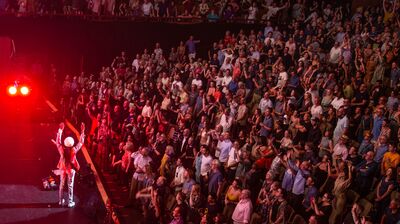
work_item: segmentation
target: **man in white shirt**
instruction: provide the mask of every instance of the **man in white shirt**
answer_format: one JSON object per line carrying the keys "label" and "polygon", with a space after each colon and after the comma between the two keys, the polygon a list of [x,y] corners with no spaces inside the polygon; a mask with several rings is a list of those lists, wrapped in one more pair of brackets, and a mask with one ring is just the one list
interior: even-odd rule
{"label": "man in white shirt", "polygon": [[203,178],[208,176],[209,171],[210,173],[211,168],[211,164],[213,159],[211,155],[209,153],[208,149],[206,147],[202,146],[201,149],[201,153],[202,153],[201,157],[201,161],[200,174]]}
{"label": "man in white shirt", "polygon": [[180,79],[179,75],[175,75],[174,77],[174,81],[172,83],[171,87],[171,91],[176,92],[181,90],[182,88],[183,90],[183,84],[180,80]]}
{"label": "man in white shirt", "polygon": [[279,88],[280,89],[284,87],[285,87],[286,83],[288,79],[288,75],[286,71],[285,70],[284,64],[283,66],[282,64],[279,68],[280,72],[278,77],[278,81],[276,86],[275,87],[275,88]]}
{"label": "man in white shirt", "polygon": [[264,40],[264,44],[267,45],[270,43],[272,45],[273,45],[275,41],[276,40],[272,37],[273,33],[271,30],[270,33],[269,31],[265,39]]}
{"label": "man in white shirt", "polygon": [[157,60],[161,59],[163,52],[162,48],[160,47],[160,43],[156,43],[154,51],[155,57]]}
{"label": "man in white shirt", "polygon": [[139,152],[140,153],[132,153],[131,157],[133,158],[134,162],[135,172],[133,175],[134,179],[136,177],[138,177],[145,172],[145,167],[151,163],[152,161],[151,157],[147,154],[149,154],[148,148],[144,147],[142,147]]}
{"label": "man in white shirt", "polygon": [[238,141],[235,141],[229,152],[228,161],[227,159],[226,168],[228,169],[227,174],[229,180],[233,180],[235,177],[235,175],[237,167],[239,161],[240,151],[239,152],[240,145]]}
{"label": "man in white shirt", "polygon": [[338,64],[340,55],[342,50],[341,50],[339,42],[335,42],[334,46],[331,48],[329,58],[329,62],[333,64]]}
{"label": "man in white shirt", "polygon": [[138,72],[139,68],[140,64],[139,66],[140,60],[140,54],[136,54],[136,58],[134,59],[132,63],[132,68],[136,71],[134,72]]}
{"label": "man in white shirt", "polygon": [[314,100],[315,102],[315,104],[313,104],[310,110],[312,118],[316,118],[321,119],[321,117],[323,113],[323,109],[321,105],[320,104],[320,100],[317,96]]}
{"label": "man in white shirt", "polygon": [[285,47],[289,48],[288,49],[288,54],[292,56],[293,57],[295,53],[296,49],[296,43],[295,43],[293,38],[291,36],[288,41],[285,43]]}
{"label": "man in white shirt", "polygon": [[233,69],[233,66],[230,59],[228,59],[226,64],[225,62],[220,68],[220,70],[224,72],[224,73],[230,71],[234,70]]}
{"label": "man in white shirt", "polygon": [[194,76],[196,77],[192,80],[191,84],[197,86],[198,89],[201,89],[202,85],[202,80],[200,78],[198,73]]}
{"label": "man in white shirt", "polygon": [[230,168],[235,168],[239,160],[239,148],[240,146],[238,141],[235,141],[230,149],[228,158],[226,166]]}
{"label": "man in white shirt", "polygon": [[161,77],[160,81],[163,89],[166,90],[167,90],[170,84],[170,80],[173,78],[170,78],[166,72],[162,72],[161,75]]}
{"label": "man in white shirt", "polygon": [[260,53],[257,48],[256,48],[252,46],[251,48],[250,46],[250,52],[249,56],[252,60],[256,60],[258,62],[260,59]]}
{"label": "man in white shirt", "polygon": [[259,104],[259,109],[260,109],[262,114],[264,113],[267,108],[273,108],[273,104],[270,98],[269,99],[269,95],[267,91],[266,93],[265,91],[264,96],[260,101]]}
{"label": "man in white shirt", "polygon": [[264,29],[264,35],[265,37],[268,36],[268,33],[273,32],[273,28],[271,22],[269,21],[267,21],[267,24],[265,28]]}
{"label": "man in white shirt", "polygon": [[153,16],[154,12],[153,9],[154,11],[153,4],[148,0],[144,0],[143,4],[142,5],[142,12],[144,16]]}
{"label": "man in white shirt", "polygon": [[142,115],[145,119],[145,117],[150,118],[152,114],[152,108],[150,100],[146,100],[146,103],[142,110],[141,116]]}
{"label": "man in white shirt", "polygon": [[341,136],[344,134],[346,134],[348,129],[349,124],[349,120],[346,115],[343,107],[342,107],[337,111],[338,121],[337,119],[337,124],[334,130],[333,137],[333,143],[336,144]]}
{"label": "man in white shirt", "polygon": [[130,193],[129,195],[128,206],[133,204],[135,200],[136,194],[140,189],[138,189],[138,187],[139,183],[143,181],[145,176],[145,167],[150,165],[152,161],[151,157],[147,154],[149,154],[148,148],[144,147],[143,147],[138,151],[136,152],[131,154],[131,158],[132,158],[134,162],[133,162],[135,170],[131,182]]}
{"label": "man in white shirt", "polygon": [[225,64],[227,64],[231,62],[232,62],[234,56],[233,51],[231,48],[226,48],[228,49],[223,49],[221,50],[224,55],[224,60],[222,64],[222,66]]}
{"label": "man in white shirt", "polygon": [[250,223],[250,220],[253,208],[252,203],[250,197],[250,191],[246,189],[242,191],[240,196],[240,200],[236,206],[234,211],[232,215],[232,219],[234,224],[245,224]]}
{"label": "man in white shirt", "polygon": [[231,72],[232,70],[231,68],[224,71],[224,76],[222,80],[222,86],[227,87],[232,80]]}
{"label": "man in white shirt", "polygon": [[348,137],[344,135],[342,136],[341,136],[338,142],[335,146],[333,150],[332,156],[332,160],[339,159],[343,160],[344,161],[347,159],[348,155],[348,149],[346,145],[346,142],[348,138]]}
{"label": "man in white shirt", "polygon": [[275,16],[278,12],[279,11],[283,9],[287,6],[289,2],[288,3],[284,5],[281,7],[277,7],[276,3],[274,3],[270,6],[266,7],[268,11],[267,12],[265,16],[266,18],[266,20],[270,20],[270,18]]}
{"label": "man in white shirt", "polygon": [[183,166],[182,161],[179,157],[176,161],[176,165],[174,178],[172,182],[171,183],[171,187],[174,188],[175,188],[175,192],[178,192],[182,190],[182,186],[185,180],[184,175],[186,169]]}
{"label": "man in white shirt", "polygon": [[219,125],[222,126],[224,132],[226,132],[230,131],[230,129],[232,125],[233,121],[233,117],[231,116],[230,111],[229,109],[225,109],[225,111],[223,115],[221,117]]}

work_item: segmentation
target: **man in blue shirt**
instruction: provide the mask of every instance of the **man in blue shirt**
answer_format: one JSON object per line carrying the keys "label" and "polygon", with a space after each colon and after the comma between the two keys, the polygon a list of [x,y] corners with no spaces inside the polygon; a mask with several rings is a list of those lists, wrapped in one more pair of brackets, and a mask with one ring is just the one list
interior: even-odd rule
{"label": "man in blue shirt", "polygon": [[229,155],[229,153],[233,145],[230,139],[230,135],[229,132],[224,132],[221,140],[219,141],[218,142],[217,147],[219,151],[219,157],[218,155],[219,162],[223,164],[223,165],[227,162]]}
{"label": "man in blue shirt", "polygon": [[300,85],[300,79],[296,72],[295,71],[291,71],[290,73],[290,77],[287,83],[287,88],[288,86],[289,91],[294,90],[296,90]]}
{"label": "man in blue shirt", "polygon": [[267,138],[269,137],[273,130],[273,123],[274,125],[273,119],[271,115],[271,110],[272,109],[268,108],[265,110],[265,114],[264,119],[262,123],[260,123],[261,128],[260,131],[260,135],[262,139],[263,143],[265,143]]}
{"label": "man in blue shirt", "polygon": [[201,42],[199,41],[201,40],[194,40],[194,37],[191,35],[188,40],[187,40],[185,44],[188,50],[188,58],[191,59],[191,58],[194,59],[196,58],[196,44]]}
{"label": "man in blue shirt", "polygon": [[187,196],[189,196],[193,185],[196,184],[196,183],[192,176],[193,176],[193,174],[191,170],[186,169],[184,172],[183,176],[184,178],[184,182],[182,188],[182,192]]}
{"label": "man in blue shirt", "polygon": [[210,11],[210,12],[207,16],[208,21],[211,22],[217,22],[219,20],[219,16],[215,13],[215,9],[212,8]]}
{"label": "man in blue shirt", "polygon": [[311,175],[308,169],[309,165],[308,161],[303,161],[299,164],[301,165],[294,164],[294,162],[290,160],[289,159],[288,164],[290,168],[293,173],[296,173],[294,180],[292,191],[293,200],[293,204],[296,205],[300,205],[304,195],[305,190],[305,186],[307,178]]}
{"label": "man in blue shirt", "polygon": [[384,155],[387,151],[388,149],[387,140],[386,136],[380,136],[378,139],[378,143],[375,148],[375,153],[374,161],[377,163],[381,163],[382,160]]}
{"label": "man in blue shirt", "polygon": [[400,68],[398,66],[396,62],[393,62],[391,67],[390,80],[390,86],[391,88],[395,88],[397,85],[398,81],[400,77]]}
{"label": "man in blue shirt", "polygon": [[208,177],[208,194],[216,195],[218,199],[220,197],[222,192],[223,176],[219,169],[220,164],[218,160],[216,159],[214,159],[211,164],[211,172]]}
{"label": "man in blue shirt", "polygon": [[194,110],[194,114],[196,115],[200,114],[200,113],[203,108],[204,91],[205,90],[201,89],[200,88],[199,93],[195,100]]}
{"label": "man in blue shirt", "polygon": [[312,211],[311,201],[317,198],[318,192],[317,188],[314,185],[314,181],[312,177],[308,177],[306,181],[306,186],[304,194],[304,199],[302,203],[304,210],[304,217],[308,217],[313,210]]}
{"label": "man in blue shirt", "polygon": [[381,108],[377,108],[379,109],[376,109],[376,113],[374,117],[372,132],[373,137],[372,140],[375,141],[377,140],[380,134],[382,125],[384,119],[383,114],[383,112]]}
{"label": "man in blue shirt", "polygon": [[374,151],[370,151],[365,154],[365,159],[356,167],[357,175],[355,181],[355,186],[357,191],[360,195],[361,197],[366,196],[369,192],[372,185],[374,175],[375,175],[377,164],[374,160]]}

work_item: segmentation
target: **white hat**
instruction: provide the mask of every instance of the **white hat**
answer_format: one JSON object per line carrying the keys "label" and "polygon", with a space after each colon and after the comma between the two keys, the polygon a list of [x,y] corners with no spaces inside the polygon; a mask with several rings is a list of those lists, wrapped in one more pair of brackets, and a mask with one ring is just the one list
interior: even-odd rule
{"label": "white hat", "polygon": [[66,138],[65,138],[64,142],[64,146],[69,147],[73,147],[74,145],[74,139],[72,137],[68,137]]}

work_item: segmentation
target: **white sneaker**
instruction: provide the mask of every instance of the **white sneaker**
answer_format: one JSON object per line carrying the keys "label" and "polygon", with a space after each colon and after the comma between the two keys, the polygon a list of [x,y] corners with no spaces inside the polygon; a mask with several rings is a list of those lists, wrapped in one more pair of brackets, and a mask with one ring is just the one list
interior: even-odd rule
{"label": "white sneaker", "polygon": [[73,208],[75,206],[75,202],[69,202],[68,205],[69,208]]}
{"label": "white sneaker", "polygon": [[64,206],[65,204],[65,199],[61,199],[63,200],[60,200],[58,204],[60,205],[58,206]]}

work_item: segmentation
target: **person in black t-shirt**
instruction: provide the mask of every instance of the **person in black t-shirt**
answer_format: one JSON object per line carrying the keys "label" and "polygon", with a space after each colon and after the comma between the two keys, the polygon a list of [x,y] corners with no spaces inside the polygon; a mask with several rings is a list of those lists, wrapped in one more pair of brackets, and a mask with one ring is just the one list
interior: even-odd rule
{"label": "person in black t-shirt", "polygon": [[329,223],[329,218],[331,214],[332,210],[331,197],[328,193],[326,193],[321,197],[320,202],[318,202],[314,199],[315,200],[311,200],[311,206],[315,213],[317,217],[317,220],[321,223]]}

